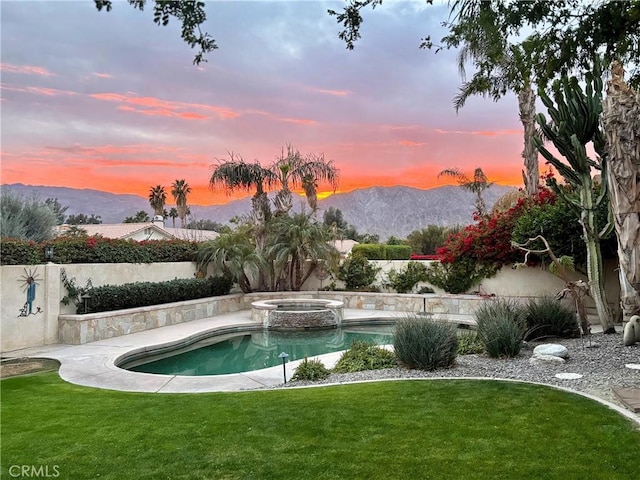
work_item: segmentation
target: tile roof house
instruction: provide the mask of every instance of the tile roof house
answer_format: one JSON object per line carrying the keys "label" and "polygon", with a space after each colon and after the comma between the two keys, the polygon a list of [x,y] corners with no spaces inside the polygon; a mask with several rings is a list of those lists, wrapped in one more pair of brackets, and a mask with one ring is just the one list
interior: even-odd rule
{"label": "tile roof house", "polygon": [[[152,222],[136,223],[104,224],[85,224],[76,226],[84,230],[90,236],[99,235],[105,238],[132,240],[140,241],[147,240],[169,240],[178,239],[194,241],[198,242],[212,240],[220,236],[217,232],[206,230],[202,230],[165,227],[162,217],[156,217]],[[68,225],[62,225],[57,228],[58,234],[62,234],[71,227]]]}

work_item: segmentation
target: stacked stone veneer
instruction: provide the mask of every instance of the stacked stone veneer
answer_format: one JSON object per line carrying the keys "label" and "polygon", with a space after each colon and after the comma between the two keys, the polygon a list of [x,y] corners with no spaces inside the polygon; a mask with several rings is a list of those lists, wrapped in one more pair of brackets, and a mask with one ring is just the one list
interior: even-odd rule
{"label": "stacked stone veneer", "polygon": [[180,302],[100,313],[80,315],[62,315],[58,316],[59,336],[59,342],[63,344],[81,344],[129,334],[166,326],[173,325],[241,310],[245,308],[241,294],[232,295]]}
{"label": "stacked stone veneer", "polygon": [[[244,294],[239,294],[123,310],[83,315],[60,315],[58,320],[59,330],[59,342],[65,344],[80,344],[200,319],[247,309],[247,319],[252,315],[250,311],[252,302],[262,300],[284,298],[337,300],[343,302],[345,309],[357,309],[431,314],[436,319],[441,318],[457,323],[475,324],[474,311],[481,303],[493,300],[473,295],[404,295],[379,293],[323,292],[275,292]],[[529,297],[516,297],[523,301]]]}

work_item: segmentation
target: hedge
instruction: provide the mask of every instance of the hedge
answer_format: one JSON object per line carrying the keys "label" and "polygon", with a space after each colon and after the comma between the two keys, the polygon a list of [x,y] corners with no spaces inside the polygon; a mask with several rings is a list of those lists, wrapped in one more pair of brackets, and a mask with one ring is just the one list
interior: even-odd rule
{"label": "hedge", "polygon": [[86,310],[84,299],[76,299],[76,314],[93,313],[139,307],[225,295],[229,293],[233,282],[227,277],[210,277],[206,279],[176,279],[164,282],[140,282],[117,285],[108,285],[90,288],[87,292]]}
{"label": "hedge", "polygon": [[383,260],[386,258],[385,251],[385,244],[357,244],[353,246],[352,251],[353,254],[359,254],[363,256],[369,260]]}
{"label": "hedge", "polygon": [[44,247],[53,246],[53,262],[60,264],[83,263],[143,263],[166,262],[186,262],[194,261],[197,250],[197,242],[181,240],[166,240],[140,241],[102,238],[98,236],[86,237],[61,237],[38,244],[24,240],[2,239],[0,243],[1,265],[32,265],[44,262]]}
{"label": "hedge", "polygon": [[386,260],[409,260],[411,256],[411,247],[407,245],[385,245],[385,256]]}

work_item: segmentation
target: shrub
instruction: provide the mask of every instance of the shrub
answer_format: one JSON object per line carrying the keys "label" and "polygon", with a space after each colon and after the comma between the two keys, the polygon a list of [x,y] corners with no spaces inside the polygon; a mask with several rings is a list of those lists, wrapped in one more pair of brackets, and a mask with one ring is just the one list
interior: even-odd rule
{"label": "shrub", "polygon": [[409,260],[411,255],[411,247],[407,245],[386,245],[384,251],[385,249],[385,256],[386,260]]}
{"label": "shrub", "polygon": [[32,241],[15,239],[7,239],[3,238],[0,242],[0,261],[2,265],[32,265],[42,263],[44,258],[43,249],[39,245]]}
{"label": "shrub", "polygon": [[484,345],[475,331],[469,330],[458,335],[458,346],[457,353],[458,355],[479,354],[485,351]]}
{"label": "shrub", "polygon": [[177,279],[165,282],[140,282],[124,284],[116,286],[108,285],[90,288],[86,292],[90,297],[85,306],[85,302],[76,302],[76,310],[78,314],[108,311],[197,299],[228,294],[231,287],[231,280],[226,277],[210,277],[206,279]]}
{"label": "shrub", "polygon": [[385,260],[386,256],[385,249],[385,245],[381,244],[369,244],[361,243],[353,246],[351,253],[354,255],[358,254],[364,257],[369,260]]}
{"label": "shrub", "polygon": [[324,379],[329,376],[330,372],[319,359],[308,360],[306,356],[295,370],[294,374],[290,380],[308,380],[312,381]]}
{"label": "shrub", "polygon": [[338,268],[338,279],[344,281],[347,289],[351,290],[370,286],[373,282],[379,269],[371,264],[363,255],[352,252]]}
{"label": "shrub", "polygon": [[426,274],[426,280],[430,283],[442,289],[448,293],[457,294],[464,293],[484,279],[493,276],[498,271],[493,267],[480,264],[474,260],[467,258],[460,258],[448,263],[432,263],[427,267]]}
{"label": "shrub", "polygon": [[399,293],[407,293],[411,291],[418,282],[427,280],[427,268],[424,264],[417,262],[409,262],[404,270],[397,271],[393,270],[389,271],[388,275],[391,286]]}
{"label": "shrub", "polygon": [[454,324],[439,322],[428,319],[421,319],[414,316],[410,316],[399,320],[396,324],[394,336],[394,348],[398,360],[410,368],[433,370],[450,366],[454,363],[457,352],[458,340]]}
{"label": "shrub", "polygon": [[484,302],[476,311],[477,329],[478,335],[490,357],[498,358],[503,357],[514,357],[520,352],[524,335],[524,313],[522,307],[510,300],[498,299]]}
{"label": "shrub", "polygon": [[580,336],[580,331],[578,322],[575,311],[551,297],[542,297],[542,298],[531,300],[527,303],[525,311],[526,330],[524,340],[531,340],[546,337],[550,337],[575,338]]}
{"label": "shrub", "polygon": [[397,366],[396,357],[394,353],[377,345],[361,341],[354,341],[351,345],[350,349],[343,353],[333,369],[337,373],[344,373],[390,368]]}

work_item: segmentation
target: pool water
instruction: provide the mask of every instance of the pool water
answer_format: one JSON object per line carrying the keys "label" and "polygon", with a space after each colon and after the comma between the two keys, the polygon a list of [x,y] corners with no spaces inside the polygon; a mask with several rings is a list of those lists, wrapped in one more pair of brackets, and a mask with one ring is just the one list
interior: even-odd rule
{"label": "pool water", "polygon": [[277,356],[282,352],[286,352],[290,361],[348,349],[353,341],[365,341],[380,345],[393,343],[393,325],[374,325],[372,326],[355,326],[321,330],[289,331],[256,331],[240,333],[206,340],[206,345],[198,344],[191,345],[188,350],[176,354],[166,353],[163,357],[140,365],[140,360],[136,361],[137,365],[122,367],[136,372],[191,376],[229,374],[257,370],[282,364],[282,359]]}

